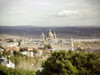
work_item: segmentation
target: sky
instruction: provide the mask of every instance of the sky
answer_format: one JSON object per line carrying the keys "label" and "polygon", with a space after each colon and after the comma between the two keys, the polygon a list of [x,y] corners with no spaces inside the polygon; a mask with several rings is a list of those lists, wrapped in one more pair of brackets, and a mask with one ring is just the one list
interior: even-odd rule
{"label": "sky", "polygon": [[0,26],[100,26],[100,0],[0,0]]}

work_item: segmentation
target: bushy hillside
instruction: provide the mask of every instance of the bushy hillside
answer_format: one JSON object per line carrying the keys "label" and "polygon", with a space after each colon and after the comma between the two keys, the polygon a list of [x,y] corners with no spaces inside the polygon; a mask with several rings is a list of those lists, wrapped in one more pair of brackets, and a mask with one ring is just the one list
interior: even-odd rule
{"label": "bushy hillside", "polygon": [[39,72],[38,70],[37,74],[40,75],[99,75],[100,73],[100,55],[92,54],[91,53],[87,54],[83,52],[77,53],[73,51],[65,52],[67,51],[59,51],[61,52],[56,52],[52,53],[51,57],[47,59],[43,65],[44,70],[43,68],[42,72]]}

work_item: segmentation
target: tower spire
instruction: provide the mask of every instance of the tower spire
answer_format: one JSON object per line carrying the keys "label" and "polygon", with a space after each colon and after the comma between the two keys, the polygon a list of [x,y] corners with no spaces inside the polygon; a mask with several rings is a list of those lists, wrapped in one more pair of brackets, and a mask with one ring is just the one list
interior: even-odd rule
{"label": "tower spire", "polygon": [[51,32],[51,29],[49,29],[49,32]]}
{"label": "tower spire", "polygon": [[74,50],[74,42],[72,36],[71,39],[71,49]]}
{"label": "tower spire", "polygon": [[54,30],[54,34],[52,35],[54,35],[54,39],[56,39],[56,34]]}
{"label": "tower spire", "polygon": [[44,33],[42,31],[41,38],[43,41],[44,39]]}

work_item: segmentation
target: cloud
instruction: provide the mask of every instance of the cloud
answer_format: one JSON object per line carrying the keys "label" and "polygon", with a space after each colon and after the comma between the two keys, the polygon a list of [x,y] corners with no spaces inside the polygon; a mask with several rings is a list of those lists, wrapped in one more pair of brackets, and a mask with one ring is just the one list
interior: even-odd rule
{"label": "cloud", "polygon": [[96,10],[92,10],[87,9],[83,10],[64,10],[60,12],[59,12],[53,17],[60,19],[70,19],[77,20],[75,19],[80,20],[93,19],[95,19],[100,18],[100,14],[99,13],[100,11]]}
{"label": "cloud", "polygon": [[62,16],[65,15],[79,15],[79,12],[77,11],[67,10],[64,10],[58,14]]}
{"label": "cloud", "polygon": [[60,12],[59,12],[57,16],[60,17],[62,17],[71,18],[69,19],[74,18],[80,18],[78,17],[82,14],[78,11],[76,10],[64,10]]}

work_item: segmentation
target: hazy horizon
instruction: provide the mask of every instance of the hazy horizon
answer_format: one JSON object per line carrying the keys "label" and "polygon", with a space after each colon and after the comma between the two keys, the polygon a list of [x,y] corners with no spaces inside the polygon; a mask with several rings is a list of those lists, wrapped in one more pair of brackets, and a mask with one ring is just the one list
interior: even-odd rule
{"label": "hazy horizon", "polygon": [[72,26],[68,25],[62,26],[63,25],[57,26],[53,25],[55,26],[52,26],[48,25],[50,26],[46,25],[45,26],[43,25],[0,25],[0,27],[41,27],[42,28],[43,27],[48,28],[59,27],[57,28],[62,27],[88,27],[92,28],[93,27],[100,27],[100,25],[75,25],[77,26],[74,25],[70,25]]}
{"label": "hazy horizon", "polygon": [[49,30],[50,28],[51,30],[51,31],[56,33],[58,38],[70,38],[72,35],[73,38],[77,38],[77,39],[81,38],[98,39],[100,38],[100,27],[75,27],[77,26],[73,27],[38,27],[34,26],[36,27],[32,26],[3,26],[1,27],[0,28],[0,38],[7,38],[12,36],[10,35],[17,36],[18,36],[30,38],[40,38],[42,32],[47,35],[47,33]]}

